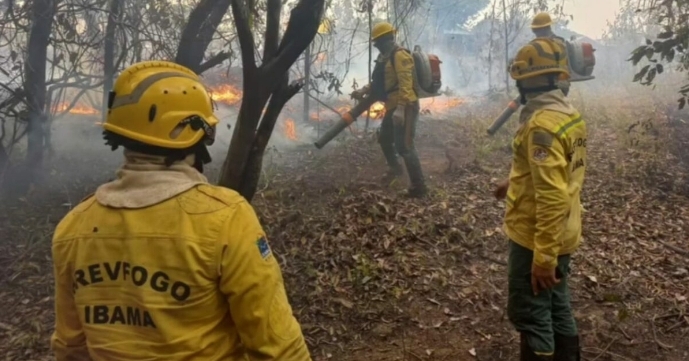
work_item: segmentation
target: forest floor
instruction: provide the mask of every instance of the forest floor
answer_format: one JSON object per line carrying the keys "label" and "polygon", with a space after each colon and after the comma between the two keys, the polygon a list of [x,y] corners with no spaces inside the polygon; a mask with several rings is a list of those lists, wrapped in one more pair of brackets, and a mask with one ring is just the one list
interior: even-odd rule
{"label": "forest floor", "polygon": [[[378,182],[385,163],[372,134],[335,141],[319,151],[308,144],[289,151],[274,151],[267,160],[262,188],[253,201],[281,263],[290,300],[315,360],[371,361],[396,360],[517,360],[518,337],[506,317],[506,239],[500,228],[505,205],[492,197],[493,184],[507,175],[510,160],[509,141],[514,123],[489,140],[483,132],[493,114],[476,108],[455,117],[426,116],[418,128],[418,147],[431,191],[429,199],[411,201],[401,196],[406,180],[387,185]],[[571,284],[573,303],[582,338],[584,361],[620,360],[669,361],[689,360],[689,245],[689,196],[686,171],[670,152],[653,154],[641,150],[649,132],[632,137],[627,124],[605,122],[612,116],[588,107],[585,113],[589,122],[589,161],[583,194],[584,218],[584,242],[573,258]],[[29,195],[0,207],[0,294],[0,360],[50,360],[49,339],[54,324],[50,237],[55,224],[77,201],[114,176],[114,165],[84,151],[77,162],[74,154],[53,159],[53,177],[66,180],[32,191]],[[75,171],[86,166],[100,171],[74,179]]]}

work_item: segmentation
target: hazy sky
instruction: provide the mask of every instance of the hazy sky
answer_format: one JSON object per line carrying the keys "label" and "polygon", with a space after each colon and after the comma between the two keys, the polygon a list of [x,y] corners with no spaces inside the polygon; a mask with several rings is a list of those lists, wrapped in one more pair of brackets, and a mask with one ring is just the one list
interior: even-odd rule
{"label": "hazy sky", "polygon": [[565,5],[565,13],[573,15],[574,20],[569,23],[569,28],[574,31],[594,39],[600,38],[606,26],[606,21],[613,22],[616,12],[620,9],[620,4],[619,0],[566,0]]}

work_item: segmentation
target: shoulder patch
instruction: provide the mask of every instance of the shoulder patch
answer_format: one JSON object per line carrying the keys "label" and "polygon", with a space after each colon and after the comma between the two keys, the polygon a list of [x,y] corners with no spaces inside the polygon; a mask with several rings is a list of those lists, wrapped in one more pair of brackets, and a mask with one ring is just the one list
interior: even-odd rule
{"label": "shoulder patch", "polygon": [[537,145],[539,145],[545,147],[551,147],[554,140],[554,136],[552,134],[542,131],[534,131],[532,135],[532,139],[531,140],[532,144]]}
{"label": "shoulder patch", "polygon": [[260,254],[263,259],[267,259],[272,253],[270,248],[265,237],[260,237],[256,242],[256,244],[260,253]]}
{"label": "shoulder patch", "polygon": [[549,155],[548,151],[545,149],[540,147],[536,147],[532,150],[532,154],[531,156],[534,161],[541,162],[547,159]]}

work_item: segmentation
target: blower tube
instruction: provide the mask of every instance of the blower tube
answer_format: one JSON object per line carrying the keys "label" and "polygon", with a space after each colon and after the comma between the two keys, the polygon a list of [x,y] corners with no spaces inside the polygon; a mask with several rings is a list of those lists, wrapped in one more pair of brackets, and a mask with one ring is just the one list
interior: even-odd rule
{"label": "blower tube", "polygon": [[510,102],[498,118],[495,119],[492,125],[488,128],[487,132],[490,136],[494,135],[501,126],[508,121],[512,114],[518,110],[520,106],[520,95]]}
{"label": "blower tube", "polygon": [[323,134],[314,144],[316,148],[321,149],[342,131],[355,121],[357,117],[370,108],[376,101],[373,97],[367,96],[355,105],[355,107],[342,115],[340,119]]}

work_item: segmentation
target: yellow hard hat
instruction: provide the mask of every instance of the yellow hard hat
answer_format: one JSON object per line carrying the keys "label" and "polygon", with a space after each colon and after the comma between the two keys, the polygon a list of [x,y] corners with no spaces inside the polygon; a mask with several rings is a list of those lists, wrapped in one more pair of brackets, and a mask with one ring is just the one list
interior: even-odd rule
{"label": "yellow hard hat", "polygon": [[565,80],[570,78],[566,49],[558,43],[548,38],[537,38],[521,48],[510,65],[510,75],[515,80],[521,80],[547,74],[559,74],[559,80]]}
{"label": "yellow hard hat", "polygon": [[531,25],[531,29],[538,29],[547,27],[552,25],[554,23],[553,22],[550,15],[549,14],[544,12],[539,12],[541,13],[536,14],[533,19]]}
{"label": "yellow hard hat", "polygon": [[213,104],[208,92],[197,74],[187,68],[171,62],[161,61],[145,61],[129,66],[119,75],[110,94],[107,117],[103,125],[105,130],[135,141],[148,145],[171,149],[183,149],[192,147],[201,141],[212,143],[218,119],[213,115]]}
{"label": "yellow hard hat", "polygon": [[375,41],[376,40],[381,37],[388,34],[394,34],[395,32],[393,25],[387,22],[380,22],[373,26],[372,30],[371,31],[371,40]]}

